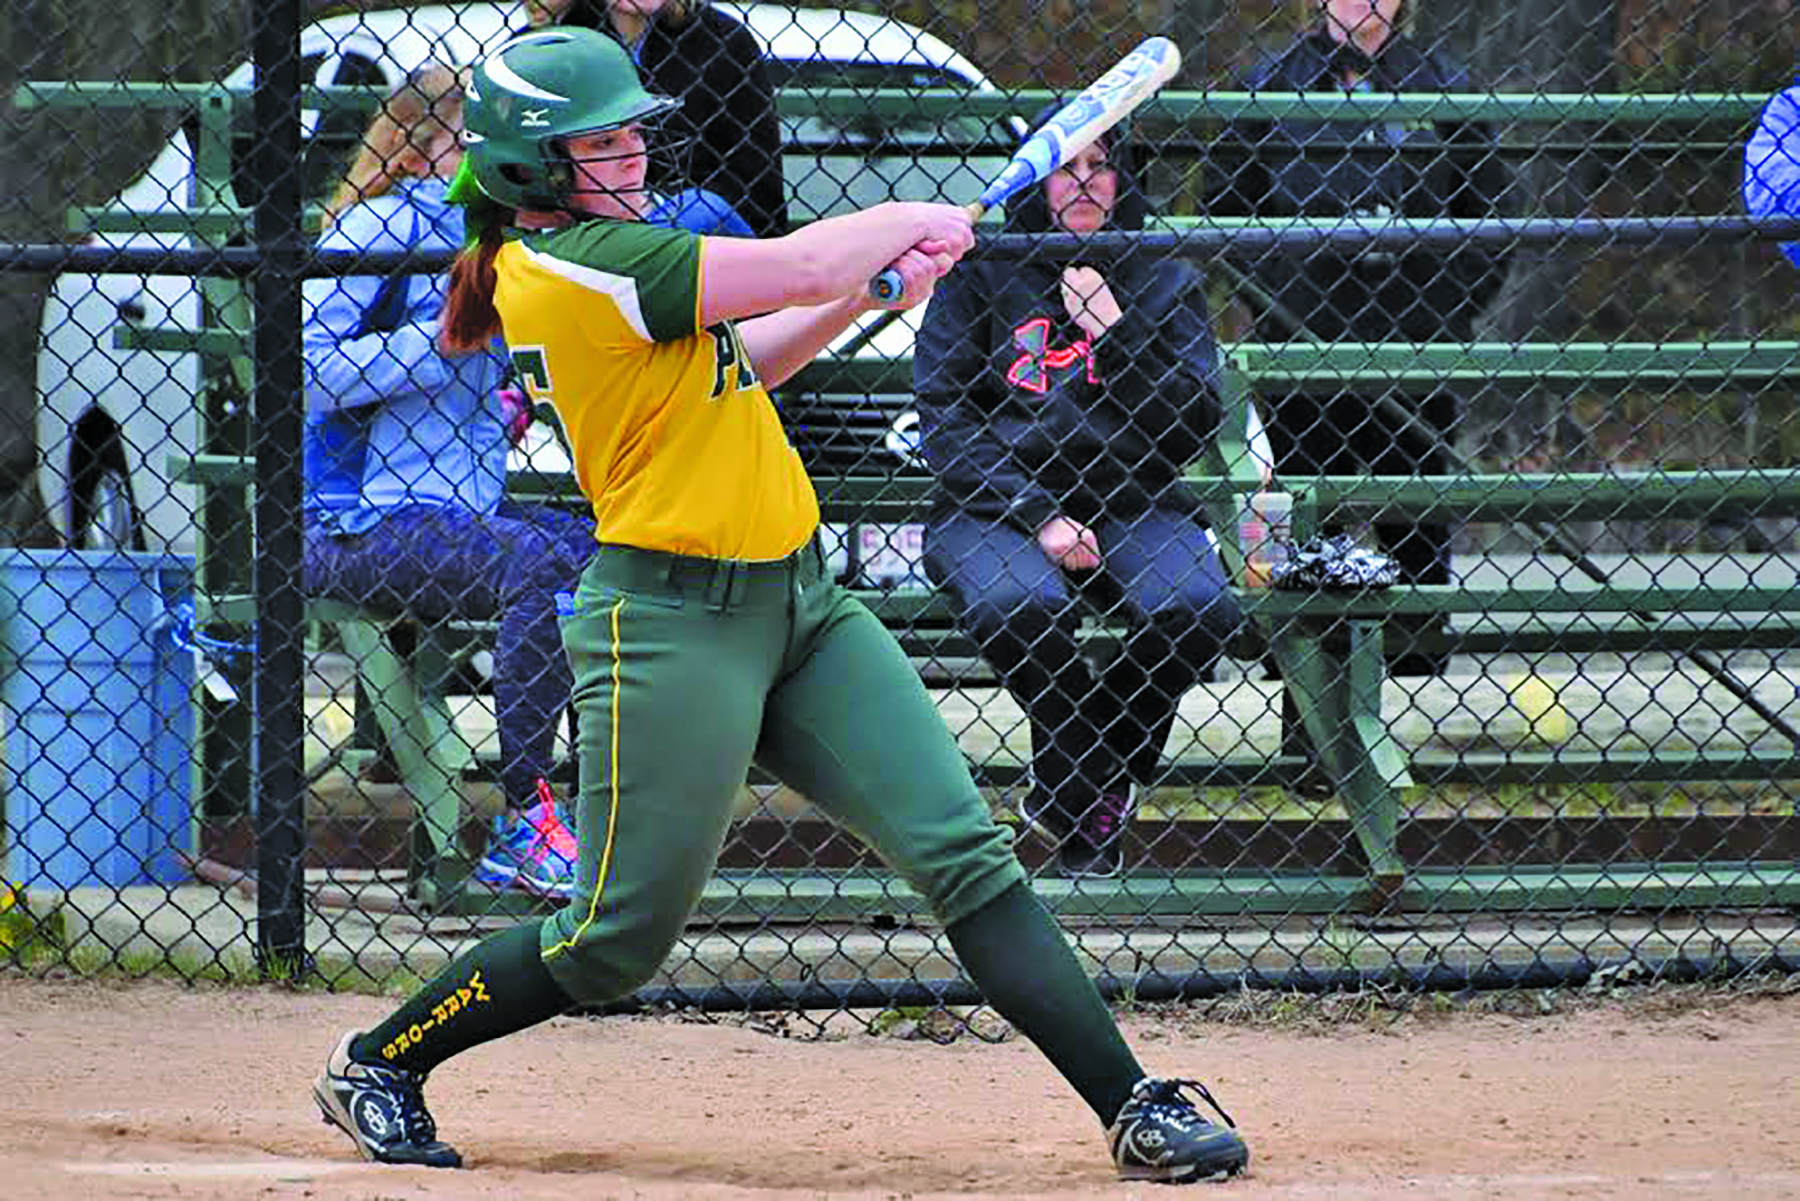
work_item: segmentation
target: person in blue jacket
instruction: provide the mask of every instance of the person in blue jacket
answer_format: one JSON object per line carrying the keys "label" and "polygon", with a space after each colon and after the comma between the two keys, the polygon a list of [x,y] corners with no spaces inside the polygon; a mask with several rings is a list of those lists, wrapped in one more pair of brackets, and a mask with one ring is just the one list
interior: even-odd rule
{"label": "person in blue jacket", "polygon": [[[434,341],[446,286],[441,274],[314,279],[305,285],[306,467],[304,581],[311,595],[403,610],[424,620],[498,620],[493,682],[501,756],[500,778],[505,805],[475,874],[487,884],[565,898],[573,888],[576,843],[549,791],[556,730],[573,686],[554,611],[556,592],[572,591],[596,544],[590,523],[571,513],[519,504],[504,496],[508,453],[529,422],[529,409],[502,388],[508,362],[501,347],[455,359],[441,356]],[[461,160],[462,90],[452,69],[433,64],[412,74],[387,101],[366,132],[360,153],[327,209],[321,250],[458,250],[465,240],[462,210],[445,202],[447,183]]]}
{"label": "person in blue jacket", "polygon": [[755,237],[755,232],[745,219],[731,203],[717,193],[701,187],[686,187],[672,194],[658,196],[645,220],[650,224],[669,226],[704,235]]}
{"label": "person in blue jacket", "polygon": [[[1743,181],[1743,195],[1746,208],[1750,215],[1768,217],[1800,217],[1800,79],[1795,85],[1775,95],[1764,108],[1757,128],[1746,145]],[[1782,244],[1782,250],[1795,266],[1800,267],[1800,240]]]}

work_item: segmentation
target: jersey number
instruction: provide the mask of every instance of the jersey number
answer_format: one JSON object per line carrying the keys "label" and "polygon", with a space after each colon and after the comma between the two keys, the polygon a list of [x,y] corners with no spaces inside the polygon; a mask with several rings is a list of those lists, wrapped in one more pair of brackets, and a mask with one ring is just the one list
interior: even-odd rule
{"label": "jersey number", "polygon": [[753,366],[733,324],[727,320],[708,328],[706,332],[713,338],[715,354],[715,382],[710,399],[718,400],[727,390],[727,368],[735,368],[736,374],[735,390],[750,387],[757,383]]}
{"label": "jersey number", "polygon": [[514,370],[523,384],[528,396],[534,401],[549,400],[553,389],[546,357],[542,347],[522,347],[511,350],[511,359]]}

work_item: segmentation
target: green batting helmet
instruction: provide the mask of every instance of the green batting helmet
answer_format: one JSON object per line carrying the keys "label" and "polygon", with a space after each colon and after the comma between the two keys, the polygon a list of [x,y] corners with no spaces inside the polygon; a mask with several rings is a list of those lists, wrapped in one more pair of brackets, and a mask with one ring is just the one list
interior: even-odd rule
{"label": "green batting helmet", "polygon": [[655,119],[678,108],[680,101],[646,91],[627,52],[615,39],[581,26],[533,31],[508,40],[476,63],[465,99],[465,155],[476,182],[492,201],[517,209],[557,209],[563,205],[573,181],[573,169],[561,143],[569,137]]}

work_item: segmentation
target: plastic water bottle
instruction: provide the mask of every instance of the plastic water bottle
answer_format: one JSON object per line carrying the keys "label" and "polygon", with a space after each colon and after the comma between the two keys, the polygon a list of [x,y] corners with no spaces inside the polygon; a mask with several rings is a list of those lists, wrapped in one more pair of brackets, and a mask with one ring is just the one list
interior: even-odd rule
{"label": "plastic water bottle", "polygon": [[1292,494],[1277,490],[1238,495],[1239,520],[1238,537],[1244,561],[1244,587],[1267,588],[1276,568],[1286,561],[1292,544]]}

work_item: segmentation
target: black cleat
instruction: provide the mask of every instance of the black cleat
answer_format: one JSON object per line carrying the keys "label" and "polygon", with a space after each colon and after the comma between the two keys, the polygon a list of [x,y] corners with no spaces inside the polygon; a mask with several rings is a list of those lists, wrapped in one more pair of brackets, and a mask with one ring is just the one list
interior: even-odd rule
{"label": "black cleat", "polygon": [[1034,835],[1052,847],[1059,847],[1069,836],[1073,828],[1073,823],[1058,807],[1036,791],[1035,786],[1031,786],[1018,805],[1018,815],[1025,831]]}
{"label": "black cleat", "polygon": [[1061,875],[1070,878],[1110,878],[1119,876],[1124,868],[1124,835],[1126,827],[1136,810],[1136,788],[1132,786],[1102,793],[1078,818],[1074,832],[1059,848],[1057,861]]}
{"label": "black cleat", "polygon": [[351,1032],[340,1041],[312,1088],[324,1120],[349,1135],[364,1159],[381,1163],[448,1168],[461,1168],[463,1159],[455,1149],[437,1139],[435,1124],[425,1105],[422,1092],[423,1078],[405,1070],[351,1060],[350,1049],[359,1032]]}
{"label": "black cleat", "polygon": [[[1242,1172],[1249,1161],[1248,1147],[1235,1132],[1234,1123],[1202,1084],[1189,1080],[1147,1078],[1139,1081],[1108,1131],[1108,1143],[1121,1179],[1174,1184],[1224,1179]],[[1226,1126],[1219,1126],[1201,1117],[1193,1104],[1182,1092],[1190,1087],[1224,1119]]]}

